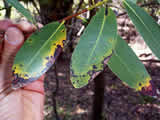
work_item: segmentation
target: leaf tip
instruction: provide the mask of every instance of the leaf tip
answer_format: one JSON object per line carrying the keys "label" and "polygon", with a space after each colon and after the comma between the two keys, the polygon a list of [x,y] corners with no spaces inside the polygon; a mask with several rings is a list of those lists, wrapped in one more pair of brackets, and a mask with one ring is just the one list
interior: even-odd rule
{"label": "leaf tip", "polygon": [[160,99],[160,94],[158,93],[157,92],[156,86],[155,85],[153,81],[154,80],[149,80],[149,83],[146,84],[146,86],[142,87],[140,91],[142,94],[154,97],[159,97]]}
{"label": "leaf tip", "polygon": [[139,91],[143,90],[142,89],[147,87],[150,86],[150,82],[151,78],[149,77],[148,77],[143,81],[146,81],[142,83],[140,82],[139,81],[138,86],[136,90]]}

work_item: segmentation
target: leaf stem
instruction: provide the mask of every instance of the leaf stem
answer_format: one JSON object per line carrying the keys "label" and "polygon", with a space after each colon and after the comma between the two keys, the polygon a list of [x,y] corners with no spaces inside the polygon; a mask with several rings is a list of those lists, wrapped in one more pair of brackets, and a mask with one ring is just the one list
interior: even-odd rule
{"label": "leaf stem", "polygon": [[105,0],[101,1],[91,6],[90,7],[83,10],[77,13],[70,16],[68,16],[64,18],[61,20],[59,20],[59,22],[66,21],[81,14],[91,10],[97,7],[101,6],[106,3],[108,2],[108,0]]}

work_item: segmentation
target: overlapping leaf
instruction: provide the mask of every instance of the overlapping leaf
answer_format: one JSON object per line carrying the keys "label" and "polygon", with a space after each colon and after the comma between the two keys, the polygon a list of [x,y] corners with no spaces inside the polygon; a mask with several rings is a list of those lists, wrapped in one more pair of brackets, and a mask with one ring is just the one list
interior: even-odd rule
{"label": "overlapping leaf", "polygon": [[129,16],[133,22],[136,27],[136,28],[142,36],[147,44],[157,57],[160,58],[160,51],[159,53],[160,45],[160,28],[158,24],[154,21],[152,17],[147,14],[144,10],[135,4],[133,3],[129,0],[124,0],[123,3],[123,4],[126,9]]}
{"label": "overlapping leaf", "polygon": [[56,58],[59,54],[63,45],[63,40],[67,39],[66,38],[66,30],[64,24],[64,23],[59,24],[58,22],[54,22],[44,26],[41,30],[34,33],[27,39],[22,47],[16,56],[13,67],[13,72],[14,76],[13,87],[16,88],[23,86],[30,82],[35,80],[38,78],[48,70],[54,62]]}
{"label": "overlapping leaf", "polygon": [[123,39],[119,36],[117,36],[117,42],[111,58],[110,59],[108,63],[109,68],[118,76],[121,80],[132,88],[135,88],[136,90],[140,90],[144,87],[148,87],[150,85],[150,81],[151,79],[143,64],[139,61],[137,57],[132,50]]}
{"label": "overlapping leaf", "polygon": [[23,5],[20,4],[18,0],[6,0],[7,2],[15,8],[23,15],[31,22],[35,24],[37,22],[35,20],[27,9],[24,8]]}
{"label": "overlapping leaf", "polygon": [[137,2],[137,0],[128,0],[136,4]]}
{"label": "overlapping leaf", "polygon": [[102,71],[105,63],[109,58],[111,56],[113,47],[115,43],[115,40],[114,42],[117,32],[117,30],[116,17],[114,13],[111,9],[106,10],[105,8],[101,8],[97,13],[92,19],[89,25],[88,25],[80,39],[80,40],[72,56],[71,65],[71,80],[74,87],[79,88],[84,86],[84,85],[88,84],[88,81],[94,78],[98,73]]}

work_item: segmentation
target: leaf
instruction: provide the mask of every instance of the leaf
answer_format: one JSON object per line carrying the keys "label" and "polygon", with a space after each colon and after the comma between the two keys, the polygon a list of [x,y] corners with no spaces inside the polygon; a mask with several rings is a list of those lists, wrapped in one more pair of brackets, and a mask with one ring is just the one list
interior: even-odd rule
{"label": "leaf", "polygon": [[156,0],[158,1],[159,4],[160,2],[160,0]]}
{"label": "leaf", "polygon": [[140,90],[144,87],[148,87],[150,85],[150,81],[151,79],[143,64],[142,64],[132,50],[122,38],[118,35],[117,38],[117,42],[114,50],[112,56],[108,62],[108,65],[109,67],[121,80],[132,88],[135,88],[136,90]]}
{"label": "leaf", "polygon": [[153,52],[159,59],[160,57],[160,51],[159,53],[160,45],[160,28],[158,24],[154,21],[152,17],[147,14],[144,10],[135,4],[129,1],[130,0],[125,0],[124,2],[123,0],[123,4],[126,9],[129,16],[133,22],[136,27],[136,28],[142,36],[147,44]]}
{"label": "leaf", "polygon": [[138,0],[128,0],[136,4]]}
{"label": "leaf", "polygon": [[36,21],[32,16],[29,11],[25,8],[24,8],[22,4],[20,4],[18,0],[6,0],[7,2],[15,8],[23,15],[31,22],[34,24],[36,24]]}
{"label": "leaf", "polygon": [[67,39],[66,38],[66,30],[64,24],[64,22],[60,24],[58,22],[54,22],[44,26],[38,33],[38,31],[34,33],[26,40],[24,44],[20,50],[17,54],[14,62],[13,69],[14,79],[13,84],[13,88],[18,88],[27,84],[35,80],[41,76],[43,74],[54,64],[55,60],[60,53],[61,49],[63,46],[63,40]]}
{"label": "leaf", "polygon": [[[103,70],[104,66],[109,58],[111,56],[113,47],[116,41],[114,41],[117,33],[117,28],[116,17],[114,13],[111,9],[105,10],[105,8],[101,8],[97,13],[92,19],[90,23],[85,30],[82,36],[81,37],[79,42],[73,53],[71,63],[71,80],[74,87],[79,88],[84,86],[88,84],[88,81],[94,79],[94,77],[98,74]],[[107,15],[104,13],[108,13]]]}

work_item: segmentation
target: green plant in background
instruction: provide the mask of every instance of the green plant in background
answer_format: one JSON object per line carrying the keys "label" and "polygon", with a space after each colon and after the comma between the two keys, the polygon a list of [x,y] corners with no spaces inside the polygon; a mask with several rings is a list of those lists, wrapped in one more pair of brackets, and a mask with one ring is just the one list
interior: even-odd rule
{"label": "green plant in background", "polygon": [[[107,8],[101,7],[96,14],[89,23],[80,39],[78,44],[73,53],[71,63],[71,80],[74,87],[79,88],[87,85],[89,81],[95,78],[98,74],[102,72],[105,66],[108,65],[109,67],[124,83],[138,91],[142,91],[152,96],[157,96],[156,91],[153,86],[151,77],[146,70],[144,66],[138,59],[138,58],[127,44],[117,33],[117,29],[116,16],[111,8]],[[63,40],[65,40],[66,36],[64,23],[53,22],[47,25],[43,28],[36,32],[30,37],[26,41],[23,46],[20,50],[16,57],[13,68],[14,73],[19,81],[15,85],[23,83],[23,80],[33,81],[47,71],[54,62],[60,50],[59,49],[63,48]],[[145,11],[140,7],[136,4],[137,0],[122,0],[123,6],[126,11],[136,27],[137,31],[139,32],[155,55],[160,58],[159,50],[160,48],[160,27],[152,17]],[[19,4],[17,0],[7,0],[7,2],[11,4],[29,20],[35,23],[33,18],[22,5]],[[102,6],[102,4],[107,4],[109,0],[104,0],[104,1],[97,3],[84,11],[90,10],[96,7]],[[23,57],[23,53],[28,54]],[[27,49],[30,48],[30,50]]]}

